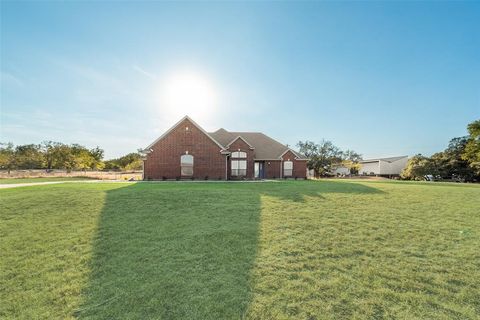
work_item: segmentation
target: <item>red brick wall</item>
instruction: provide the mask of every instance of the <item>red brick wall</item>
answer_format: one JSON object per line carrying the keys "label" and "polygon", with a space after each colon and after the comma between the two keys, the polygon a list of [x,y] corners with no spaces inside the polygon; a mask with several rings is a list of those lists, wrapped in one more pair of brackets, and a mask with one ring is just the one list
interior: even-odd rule
{"label": "red brick wall", "polygon": [[[245,141],[241,139],[238,139],[235,141],[229,146],[228,151],[231,152],[239,151],[246,152],[247,154],[247,170],[245,178],[249,179],[253,179],[254,177],[254,150],[250,149],[250,147]],[[235,179],[238,177],[231,177],[231,159],[229,159],[228,164],[228,177],[231,178]]]}
{"label": "red brick wall", "polygon": [[[300,178],[306,178],[306,162],[308,161],[302,160],[295,160],[296,156],[293,152],[289,151],[288,152],[284,154],[282,158],[284,162],[285,161],[289,161],[287,160],[293,161],[293,170],[292,177],[295,178],[295,177]],[[283,176],[283,170],[282,172],[282,178]],[[283,169],[283,164],[282,166],[282,171]]]}
{"label": "red brick wall", "polygon": [[206,175],[210,179],[225,179],[225,156],[220,153],[221,148],[199,129],[187,119],[185,119],[152,147],[153,151],[147,155],[144,165],[144,179],[148,179],[159,180],[165,178],[170,179],[174,179],[181,176],[180,157],[187,152],[194,157],[193,177],[196,179],[205,179]]}
{"label": "red brick wall", "polygon": [[295,160],[294,163],[293,176],[299,178],[305,179],[306,178],[307,166],[306,167],[307,161],[303,160]]}
{"label": "red brick wall", "polygon": [[280,178],[280,173],[281,161],[279,160],[268,160],[264,162],[266,164],[264,165],[265,171],[265,178],[267,179],[271,179],[276,178],[276,179]]}

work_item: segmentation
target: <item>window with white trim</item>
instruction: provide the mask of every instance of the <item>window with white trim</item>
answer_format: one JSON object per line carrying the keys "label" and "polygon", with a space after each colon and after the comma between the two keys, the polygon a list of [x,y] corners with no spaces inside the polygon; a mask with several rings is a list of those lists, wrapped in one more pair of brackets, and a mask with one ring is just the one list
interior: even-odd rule
{"label": "window with white trim", "polygon": [[283,173],[284,177],[288,177],[293,175],[293,162],[291,161],[284,161],[283,166]]}
{"label": "window with white trim", "polygon": [[193,165],[194,157],[191,155],[186,154],[181,156],[181,176],[192,176],[193,174]]}
{"label": "window with white trim", "polygon": [[246,152],[238,151],[234,152],[232,152],[231,157],[234,158],[246,158],[247,156]]}
{"label": "window with white trim", "polygon": [[234,176],[246,176],[247,166],[247,159],[246,161],[247,156],[246,152],[238,151],[234,152],[232,152],[231,157],[231,175]]}

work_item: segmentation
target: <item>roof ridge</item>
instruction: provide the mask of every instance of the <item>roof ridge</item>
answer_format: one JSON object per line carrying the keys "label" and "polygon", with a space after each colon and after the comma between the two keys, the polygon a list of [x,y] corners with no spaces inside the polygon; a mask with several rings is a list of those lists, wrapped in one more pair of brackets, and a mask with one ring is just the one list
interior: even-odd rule
{"label": "roof ridge", "polygon": [[266,135],[262,132],[258,131],[229,131],[227,132],[234,133],[254,133]]}
{"label": "roof ridge", "polygon": [[222,128],[210,134],[226,148],[231,142],[236,140],[239,137],[246,141],[251,147],[255,148],[256,158],[261,159],[276,159],[283,153],[288,150],[292,150],[294,154],[295,154],[301,158],[306,158],[302,154],[295,150],[295,146],[289,146],[262,132],[258,131],[228,131]]}
{"label": "roof ridge", "polygon": [[361,161],[365,162],[380,161],[386,161],[394,159],[395,161],[399,160],[403,158],[408,158],[408,155],[404,155],[400,156],[396,156],[386,157],[382,157],[367,159],[362,159]]}
{"label": "roof ridge", "polygon": [[221,131],[230,132],[228,131],[227,130],[223,128],[220,128],[215,131],[209,132],[211,133],[215,133]]}

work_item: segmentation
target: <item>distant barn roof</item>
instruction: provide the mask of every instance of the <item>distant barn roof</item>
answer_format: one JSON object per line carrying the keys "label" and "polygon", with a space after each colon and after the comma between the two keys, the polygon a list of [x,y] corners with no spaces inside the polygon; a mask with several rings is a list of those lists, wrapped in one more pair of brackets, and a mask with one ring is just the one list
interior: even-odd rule
{"label": "distant barn roof", "polygon": [[367,159],[360,161],[360,163],[373,162],[383,161],[391,163],[392,162],[394,162],[404,158],[408,158],[408,156],[398,156],[396,157],[391,157],[381,158],[371,159]]}

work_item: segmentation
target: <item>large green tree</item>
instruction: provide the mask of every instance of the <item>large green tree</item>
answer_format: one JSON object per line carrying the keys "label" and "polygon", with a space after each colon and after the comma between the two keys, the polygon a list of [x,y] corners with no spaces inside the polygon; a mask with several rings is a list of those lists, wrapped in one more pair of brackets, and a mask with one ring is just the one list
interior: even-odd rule
{"label": "large green tree", "polygon": [[436,175],[436,171],[435,166],[430,158],[424,156],[420,154],[418,154],[410,158],[406,166],[402,171],[401,176],[403,179],[414,180],[418,180],[422,179],[423,180],[425,176],[430,174],[432,175]]}
{"label": "large green tree", "polygon": [[480,179],[480,120],[476,120],[468,125],[469,136],[453,138],[449,143],[445,150],[434,154],[430,158],[419,155],[411,158],[400,176],[406,179],[422,179],[426,175],[437,175],[447,179],[453,178],[464,179],[468,181],[474,181]]}
{"label": "large green tree", "polygon": [[342,164],[346,160],[352,165],[360,159],[361,159],[361,155],[353,151],[349,150],[343,152],[336,146],[332,142],[327,140],[322,140],[319,144],[308,140],[304,142],[300,141],[297,145],[299,149],[300,153],[304,154],[309,160],[307,163],[307,167],[315,172],[315,176],[324,176],[330,174],[335,167]]}
{"label": "large green tree", "polygon": [[469,165],[475,173],[475,174],[480,176],[480,120],[476,120],[468,125],[467,130],[468,128],[469,135],[468,140],[465,146],[464,151],[462,155],[462,159],[466,160],[469,164]]}
{"label": "large green tree", "polygon": [[9,174],[11,169],[15,169],[16,166],[15,161],[15,152],[14,145],[11,143],[0,143],[0,169],[7,170]]}
{"label": "large green tree", "polygon": [[342,157],[343,159],[341,165],[349,169],[351,175],[352,174],[357,174],[360,169],[360,163],[359,163],[362,159],[362,155],[352,150],[347,150],[342,153]]}
{"label": "large green tree", "polygon": [[46,141],[42,143],[43,152],[45,159],[46,169],[73,169],[75,166],[75,162],[74,157],[72,153],[72,148],[68,145],[62,143],[50,141]]}
{"label": "large green tree", "polygon": [[141,154],[137,153],[130,153],[126,155],[119,158],[109,160],[105,162],[105,169],[116,170],[138,170],[142,169],[143,162]]}
{"label": "large green tree", "polygon": [[18,169],[41,169],[45,168],[45,161],[43,153],[41,149],[41,145],[37,144],[28,144],[26,145],[22,145],[16,146],[15,151],[15,167]]}
{"label": "large green tree", "polygon": [[459,137],[457,138],[453,138],[449,143],[448,147],[442,152],[434,154],[431,158],[434,162],[438,172],[442,177],[446,177],[448,178],[453,177],[464,178],[469,180],[473,178],[474,174],[473,169],[469,166],[469,162],[462,158],[468,141],[468,137]]}

